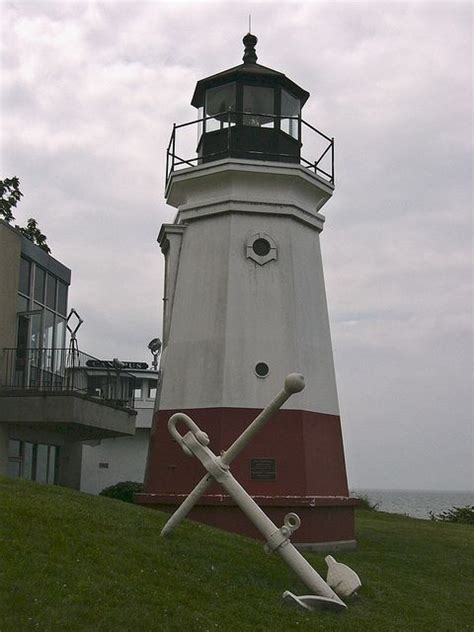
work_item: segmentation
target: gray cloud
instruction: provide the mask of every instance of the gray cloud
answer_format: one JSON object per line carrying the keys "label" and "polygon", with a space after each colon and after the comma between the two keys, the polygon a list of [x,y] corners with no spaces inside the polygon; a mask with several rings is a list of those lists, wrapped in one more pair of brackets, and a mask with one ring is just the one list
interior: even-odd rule
{"label": "gray cloud", "polygon": [[[160,332],[163,260],[155,239],[162,222],[171,221],[175,213],[163,201],[165,151],[172,123],[193,119],[194,111],[189,104],[196,80],[240,62],[249,9],[252,13],[260,63],[282,70],[312,93],[304,117],[337,140],[337,189],[326,208],[327,222],[322,238],[327,288],[350,481],[355,486],[440,488],[472,487],[471,310],[472,231],[471,214],[472,7],[467,3],[263,3],[239,6],[233,3],[4,3],[2,33],[2,173],[20,176],[24,195],[16,219],[37,216],[55,255],[74,270],[70,301],[86,319],[80,334],[80,346],[94,355],[146,359],[145,344]],[[312,154],[309,139],[304,151]]]}

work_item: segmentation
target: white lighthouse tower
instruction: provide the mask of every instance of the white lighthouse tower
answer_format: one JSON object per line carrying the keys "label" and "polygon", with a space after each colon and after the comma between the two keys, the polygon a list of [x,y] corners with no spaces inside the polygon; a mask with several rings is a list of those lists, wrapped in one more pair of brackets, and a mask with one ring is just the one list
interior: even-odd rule
{"label": "white lighthouse tower", "polygon": [[[303,120],[301,111],[310,94],[281,73],[258,64],[255,49],[257,38],[249,33],[244,37],[245,51],[242,64],[198,82],[191,102],[199,111],[199,134],[197,156],[177,156],[177,137],[189,124],[175,126],[168,153],[166,202],[178,210],[174,223],[162,225],[158,239],[165,257],[165,274],[162,375],[149,450],[144,494],[140,496],[139,503],[173,511],[204,474],[199,463],[186,457],[168,434],[167,421],[174,412],[185,411],[208,433],[214,453],[226,449],[281,388],[286,374],[297,371],[305,376],[306,390],[292,398],[231,466],[235,476],[276,523],[292,510],[302,518],[302,525],[292,538],[297,542],[316,546],[334,542],[348,546],[354,545],[353,501],[348,495],[341,429],[320,248],[320,235],[325,220],[320,210],[334,192],[333,141]],[[255,536],[254,528],[217,486],[197,504],[189,517],[230,530]],[[324,170],[318,156],[303,157],[302,132],[312,133],[325,143],[324,158],[329,166]]]}

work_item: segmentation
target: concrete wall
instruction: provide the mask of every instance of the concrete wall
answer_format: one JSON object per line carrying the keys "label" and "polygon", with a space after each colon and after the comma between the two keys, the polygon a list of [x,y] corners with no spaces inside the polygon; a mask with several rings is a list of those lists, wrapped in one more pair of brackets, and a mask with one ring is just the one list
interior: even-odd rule
{"label": "concrete wall", "polygon": [[45,430],[57,428],[67,433],[71,440],[81,441],[109,436],[128,434],[133,435],[135,428],[135,414],[126,410],[107,405],[98,400],[91,400],[78,394],[46,393],[39,394],[34,391],[22,391],[20,395],[15,391],[10,391],[0,398],[0,423],[23,424],[39,429],[43,426]]}
{"label": "concrete wall", "polygon": [[[17,297],[19,277],[19,267],[21,248],[21,236],[4,221],[0,220],[0,367],[3,367],[3,348],[16,347],[16,325]],[[0,381],[4,377],[0,374]]]}
{"label": "concrete wall", "polygon": [[134,406],[137,413],[136,420],[136,428],[151,428],[152,424],[152,419],[154,404],[154,400],[149,400],[150,405],[145,408]]}
{"label": "concrete wall", "polygon": [[67,487],[75,489],[80,489],[81,473],[81,466],[82,446],[80,443],[72,442],[67,442],[62,446],[60,447],[59,456],[59,461],[58,484]]}
{"label": "concrete wall", "polygon": [[[146,428],[137,429],[134,437],[125,437],[113,439],[105,439],[90,445],[84,444],[82,448],[82,458],[81,491],[93,494],[97,494],[103,489],[119,482],[129,480],[143,483],[150,431]],[[107,464],[108,467],[101,466],[98,464]]]}

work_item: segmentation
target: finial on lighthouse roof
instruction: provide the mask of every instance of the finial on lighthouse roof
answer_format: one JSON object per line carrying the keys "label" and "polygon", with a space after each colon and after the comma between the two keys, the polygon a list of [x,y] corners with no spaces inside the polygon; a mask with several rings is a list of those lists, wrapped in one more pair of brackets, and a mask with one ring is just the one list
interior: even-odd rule
{"label": "finial on lighthouse roof", "polygon": [[244,36],[243,41],[245,48],[243,59],[244,63],[255,64],[257,61],[257,55],[255,49],[257,42],[257,37],[249,32]]}

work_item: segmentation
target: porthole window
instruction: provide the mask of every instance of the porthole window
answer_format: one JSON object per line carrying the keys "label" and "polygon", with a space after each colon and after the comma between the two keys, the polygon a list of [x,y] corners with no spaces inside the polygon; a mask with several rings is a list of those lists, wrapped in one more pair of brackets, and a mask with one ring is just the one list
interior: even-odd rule
{"label": "porthole window", "polygon": [[265,233],[256,233],[249,238],[247,242],[246,249],[247,258],[248,258],[260,265],[264,265],[270,261],[277,259],[277,248],[275,243],[269,235]]}
{"label": "porthole window", "polygon": [[262,378],[266,377],[269,373],[269,368],[267,364],[263,362],[260,362],[256,364],[255,368],[255,372],[258,377]]}
{"label": "porthole window", "polygon": [[258,238],[253,244],[253,250],[257,256],[265,256],[270,252],[271,246],[267,239],[262,238]]}

